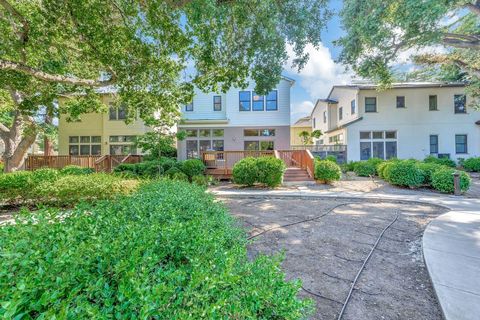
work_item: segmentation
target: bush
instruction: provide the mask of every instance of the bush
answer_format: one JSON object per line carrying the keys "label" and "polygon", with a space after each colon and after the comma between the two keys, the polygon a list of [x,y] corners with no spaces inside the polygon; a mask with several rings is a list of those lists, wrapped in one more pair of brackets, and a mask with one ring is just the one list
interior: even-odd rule
{"label": "bush", "polygon": [[180,171],[179,172],[175,172],[170,176],[172,180],[180,181],[184,181],[188,182],[189,180],[188,176],[184,173]]}
{"label": "bush", "polygon": [[438,170],[443,169],[441,168],[446,168],[446,166],[434,163],[430,163],[426,162],[428,163],[418,163],[416,164],[419,169],[423,171],[424,177],[424,183],[430,185],[431,185],[432,179],[432,174]]}
{"label": "bush", "polygon": [[69,165],[67,166],[66,166],[60,170],[61,174],[66,175],[81,175],[94,173],[94,169],[92,168],[88,168],[75,165]]}
{"label": "bush", "polygon": [[171,168],[166,171],[165,171],[164,175],[165,175],[170,178],[172,178],[174,174],[179,173],[183,173],[180,169],[176,167],[173,167]]}
{"label": "bush", "polygon": [[463,168],[468,171],[473,172],[480,172],[480,157],[474,157],[466,159],[463,162]]}
{"label": "bush", "polygon": [[354,170],[355,174],[358,176],[366,177],[373,176],[376,174],[376,168],[374,164],[367,161],[363,161],[359,162],[355,165]]}
{"label": "bush", "polygon": [[438,158],[430,155],[425,158],[423,162],[428,163],[434,163],[447,166],[452,168],[456,166],[456,165],[455,161],[448,158]]}
{"label": "bush", "polygon": [[[441,192],[446,193],[454,193],[454,176],[455,170],[450,168],[444,168],[434,172],[432,175],[432,184],[433,188]],[[460,175],[460,188],[463,193],[468,190],[470,186],[471,180],[470,176],[466,173],[462,171],[459,171]]]}
{"label": "bush", "polygon": [[0,197],[2,201],[10,203],[14,203],[18,201],[25,201],[29,199],[32,188],[31,180],[32,172],[28,171],[18,171],[16,172],[8,173],[0,175]]}
{"label": "bush", "polygon": [[166,173],[170,169],[178,166],[178,162],[176,160],[169,158],[163,157],[156,160],[142,162],[134,164],[121,164],[114,169],[114,172],[118,173],[125,172],[129,172],[141,177],[148,177],[153,178]]}
{"label": "bush", "polygon": [[324,182],[322,183],[331,183],[329,182],[340,180],[341,176],[341,170],[339,166],[335,163],[331,161],[325,160],[316,160],[315,163],[315,179],[322,181]]}
{"label": "bush", "polygon": [[355,165],[359,162],[352,161],[347,162],[349,163],[345,163],[341,165],[340,166],[343,172],[353,172],[355,167]]}
{"label": "bush", "polygon": [[[409,187],[413,188],[418,187],[422,185],[424,181],[424,174],[422,170],[417,166],[417,162],[412,160],[401,160],[392,162],[388,167],[388,174],[386,178],[388,182],[394,185]],[[385,176],[385,169],[384,174]]]}
{"label": "bush", "polygon": [[0,271],[0,313],[4,319],[24,318],[111,319],[120,317],[134,319],[302,319],[309,317],[307,311],[311,309],[311,302],[299,299],[297,295],[301,287],[300,282],[286,282],[280,266],[280,259],[260,255],[251,260],[247,255],[247,241],[245,233],[225,209],[201,188],[185,183],[163,180],[143,186],[138,193],[111,201],[101,201],[96,206],[80,205],[65,216],[52,209],[36,211],[35,216],[30,214],[17,224],[0,227]]}
{"label": "bush", "polygon": [[205,187],[209,185],[209,183],[207,177],[203,175],[196,175],[192,177],[192,183],[199,186],[203,186]]}
{"label": "bush", "polygon": [[232,172],[232,176],[234,183],[249,186],[253,186],[257,180],[259,174],[258,169],[256,163],[257,163],[256,158],[252,157],[246,157],[237,162],[233,167]]}
{"label": "bush", "polygon": [[337,163],[337,157],[334,155],[330,155],[326,156],[324,160],[331,161],[335,163]]}
{"label": "bush", "polygon": [[140,183],[136,180],[126,180],[112,175],[101,173],[86,175],[73,175],[63,176],[54,181],[45,181],[34,186],[31,195],[31,199],[38,203],[62,206],[71,206],[81,201],[90,201],[107,199],[111,199],[119,195],[129,194],[137,188]]}
{"label": "bush", "polygon": [[187,175],[189,179],[196,175],[200,175],[204,174],[206,168],[203,162],[199,159],[189,159],[182,162],[180,167],[181,171]]}
{"label": "bush", "polygon": [[378,174],[377,170],[378,166],[384,162],[386,162],[382,159],[373,157],[373,158],[368,159],[367,162],[373,165],[374,165],[374,166],[376,170],[376,174]]}
{"label": "bush", "polygon": [[283,176],[286,169],[284,162],[280,159],[272,157],[260,157],[256,159],[256,165],[258,172],[258,177],[257,182],[272,188],[278,186],[282,184]]}

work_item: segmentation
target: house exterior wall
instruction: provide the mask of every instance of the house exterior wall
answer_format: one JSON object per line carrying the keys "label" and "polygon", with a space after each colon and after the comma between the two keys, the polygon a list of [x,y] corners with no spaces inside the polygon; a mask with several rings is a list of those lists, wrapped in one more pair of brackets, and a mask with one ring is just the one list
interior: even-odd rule
{"label": "house exterior wall", "polygon": [[[127,125],[123,120],[109,120],[109,113],[88,113],[80,116],[80,122],[67,122],[67,115],[61,115],[59,119],[58,131],[59,155],[69,155],[69,145],[84,145],[81,143],[69,143],[70,137],[93,136],[100,136],[102,140],[98,143],[89,143],[92,145],[101,145],[101,155],[106,155],[110,154],[110,145],[129,145],[133,143],[129,142],[110,142],[110,136],[136,136],[141,135],[150,130],[141,120],[137,120],[132,123]],[[108,105],[111,99],[110,95],[102,95],[102,102]],[[137,150],[137,153],[141,153],[141,150]],[[60,100],[60,104],[64,102]]]}
{"label": "house exterior wall", "polygon": [[[313,110],[311,115],[312,119],[312,130],[321,130],[323,134],[324,133],[329,130],[328,129],[328,105],[330,105],[326,102],[321,101],[317,101],[315,108]],[[324,122],[324,112],[327,112],[327,122]],[[319,140],[323,139],[323,136],[318,139],[314,139],[316,143]]]}
{"label": "house exterior wall", "polygon": [[302,127],[292,126],[290,130],[290,144],[293,145],[302,145],[303,143],[302,139],[299,136],[300,133],[304,131],[306,131],[310,133],[312,132],[312,127],[310,126],[307,127],[305,126]]}

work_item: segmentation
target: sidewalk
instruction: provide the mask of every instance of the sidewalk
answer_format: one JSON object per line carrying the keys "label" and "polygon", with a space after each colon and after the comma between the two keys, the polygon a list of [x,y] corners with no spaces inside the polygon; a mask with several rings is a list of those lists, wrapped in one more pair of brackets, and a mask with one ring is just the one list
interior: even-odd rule
{"label": "sidewalk", "polygon": [[216,188],[210,191],[215,194],[229,196],[269,196],[316,197],[343,197],[348,198],[422,202],[447,207],[450,211],[434,220],[426,229],[423,238],[423,249],[425,261],[442,310],[447,320],[469,320],[478,319],[480,311],[480,199],[420,192],[416,191],[406,192],[402,189],[400,193],[346,191],[313,190],[307,186],[291,189],[276,190],[234,189],[222,190],[222,188]]}

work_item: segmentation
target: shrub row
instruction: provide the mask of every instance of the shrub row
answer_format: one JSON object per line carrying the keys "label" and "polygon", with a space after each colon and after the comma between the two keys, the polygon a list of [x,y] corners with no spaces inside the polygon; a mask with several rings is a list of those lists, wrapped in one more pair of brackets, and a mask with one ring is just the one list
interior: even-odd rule
{"label": "shrub row", "polygon": [[247,157],[237,162],[234,166],[232,174],[234,183],[248,186],[252,186],[256,183],[270,187],[274,187],[279,186],[282,182],[284,173],[286,169],[284,162],[280,159],[272,157],[260,157],[256,158],[252,157]]}
{"label": "shrub row", "polygon": [[317,158],[315,161],[315,179],[320,181],[324,183],[330,183],[334,181],[340,180],[341,176],[341,169],[339,165],[332,161],[328,160],[321,160]]}
{"label": "shrub row", "polygon": [[201,160],[197,159],[191,159],[179,162],[171,158],[164,157],[159,159],[151,161],[147,161],[134,164],[121,164],[114,169],[114,172],[122,174],[126,176],[134,176],[152,178],[160,176],[167,176],[174,179],[181,180],[190,180],[195,176],[204,174],[205,166]]}
{"label": "shrub row", "polygon": [[480,157],[474,157],[466,159],[462,162],[462,164],[463,168],[467,171],[474,172],[480,172]]}
{"label": "shrub row", "polygon": [[252,260],[247,257],[245,233],[228,213],[225,208],[200,188],[191,184],[162,180],[142,186],[137,193],[111,201],[101,201],[95,206],[82,204],[60,219],[58,211],[52,209],[36,211],[35,216],[28,214],[16,224],[0,228],[0,299],[0,316],[6,319],[34,318],[97,319],[306,319],[312,302],[298,298],[300,282],[286,282],[280,267],[280,259],[260,256]]}

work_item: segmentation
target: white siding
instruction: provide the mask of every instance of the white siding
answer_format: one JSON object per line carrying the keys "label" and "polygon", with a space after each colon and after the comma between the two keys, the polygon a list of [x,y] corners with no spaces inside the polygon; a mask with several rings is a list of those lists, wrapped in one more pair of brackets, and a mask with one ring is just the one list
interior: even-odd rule
{"label": "white siding", "polygon": [[[226,94],[218,93],[205,93],[195,88],[195,93],[193,101],[193,111],[186,111],[185,106],[182,106],[182,114],[184,119],[197,120],[210,119],[226,119]],[[214,111],[213,97],[219,94],[222,98],[222,111]]]}

